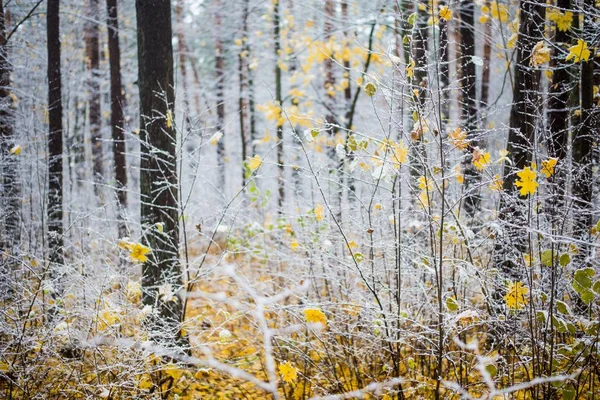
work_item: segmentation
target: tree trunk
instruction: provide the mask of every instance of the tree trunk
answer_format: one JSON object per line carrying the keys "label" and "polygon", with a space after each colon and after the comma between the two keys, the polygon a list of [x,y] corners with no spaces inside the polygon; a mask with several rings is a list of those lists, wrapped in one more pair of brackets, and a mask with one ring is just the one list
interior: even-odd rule
{"label": "tree trunk", "polygon": [[99,28],[98,28],[100,12],[99,5],[99,0],[89,0],[88,6],[89,6],[88,20],[85,27],[85,43],[88,71],[89,71],[88,84],[88,95],[90,131],[92,148],[92,156],[94,189],[97,195],[99,187],[98,184],[102,183],[103,177],[103,162],[101,128],[102,121],[101,108],[101,102],[99,68],[100,55],[99,46]]}
{"label": "tree trunk", "polygon": [[[281,116],[283,116],[282,91],[282,77],[280,65],[281,51],[281,45],[279,0],[274,0],[273,3],[274,7],[273,12],[274,53],[275,57],[275,82],[276,86],[275,91],[275,100],[278,106],[281,110]],[[285,198],[285,180],[284,157],[283,132],[283,124],[280,117],[277,122],[277,138],[278,142],[277,149],[278,181],[278,212],[280,215],[283,211],[283,206]]]}
{"label": "tree trunk", "polygon": [[59,14],[60,0],[48,0],[47,7],[47,40],[48,62],[47,74],[48,82],[48,109],[49,133],[47,142],[48,152],[48,195],[47,214],[49,257],[50,264],[55,265],[64,263],[63,248],[63,141],[61,85],[61,49],[59,27]]}
{"label": "tree trunk", "polygon": [[461,3],[459,11],[460,15],[460,24],[462,76],[460,82],[462,96],[461,111],[461,118],[470,143],[467,153],[463,163],[464,167],[464,181],[465,189],[464,208],[466,212],[470,217],[474,216],[479,207],[480,199],[479,191],[477,187],[480,181],[480,176],[473,165],[473,152],[478,143],[477,133],[478,105],[476,90],[476,69],[473,60],[475,53],[474,20],[474,2],[470,1]]}
{"label": "tree trunk", "polygon": [[[581,61],[581,122],[573,138],[572,147],[573,167],[573,182],[572,191],[575,199],[574,206],[574,237],[584,242],[591,243],[589,232],[592,224],[593,210],[592,196],[593,192],[593,154],[592,149],[598,137],[598,120],[594,102],[593,82],[594,78],[594,57],[592,52],[588,61]],[[590,38],[598,32],[593,28],[595,24],[593,19],[594,1],[586,0],[584,5],[588,11],[584,16],[584,31]],[[587,264],[589,258],[592,254],[592,248],[589,244],[582,245],[578,258]]]}
{"label": "tree trunk", "polygon": [[241,164],[242,186],[245,186],[246,176],[245,162],[247,158],[248,140],[247,123],[246,125],[248,103],[247,90],[248,92],[247,66],[248,48],[247,43],[249,8],[249,0],[245,0],[243,8],[242,37],[242,44],[239,49],[238,60],[239,95],[238,100],[238,107],[240,130],[240,135],[242,154],[241,153],[242,160]]}
{"label": "tree trunk", "polygon": [[17,145],[14,135],[14,120],[13,101],[11,97],[10,78],[11,68],[8,58],[8,50],[6,40],[6,30],[3,0],[0,0],[0,152],[1,168],[0,175],[1,179],[0,220],[2,227],[0,234],[0,252],[5,251],[12,254],[20,239],[20,217],[21,213],[20,200],[21,189],[19,180],[17,155],[10,153],[11,149]]}
{"label": "tree trunk", "polygon": [[510,125],[507,148],[512,165],[506,163],[504,167],[504,191],[510,194],[515,191],[516,174],[512,172],[523,169],[531,159],[536,117],[536,110],[539,104],[539,97],[538,90],[539,86],[540,72],[531,68],[529,64],[529,58],[533,48],[537,41],[542,40],[542,29],[544,22],[544,17],[542,5],[538,0],[522,0],[521,5],[519,33],[516,45],[517,54],[514,73],[513,101],[510,114]]}
{"label": "tree trunk", "polygon": [[[144,243],[152,249],[148,261],[143,264],[143,304],[155,306],[161,316],[155,320],[151,330],[154,339],[166,343],[172,344],[180,340],[180,323],[182,316],[182,303],[177,293],[181,290],[182,284],[178,249],[179,239],[179,218],[176,143],[176,133],[171,122],[173,118],[175,101],[171,17],[171,5],[169,0],[136,0],[138,40],[138,51],[140,112],[141,161],[140,170],[141,218]],[[162,229],[157,229],[157,224],[162,224]]]}
{"label": "tree trunk", "polygon": [[117,0],[107,0],[107,7],[108,45],[110,68],[110,90],[111,112],[111,127],[113,146],[113,150],[115,181],[116,192],[118,204],[118,229],[119,237],[127,236],[126,214],[127,204],[127,189],[126,148],[126,143],[124,133],[124,115],[123,111],[124,103],[123,89],[121,79],[119,32]]}
{"label": "tree trunk", "polygon": [[220,0],[216,0],[215,3],[215,47],[215,67],[217,110],[217,124],[216,126],[217,132],[221,132],[224,136],[217,142],[217,161],[219,177],[219,187],[225,194],[226,186],[225,159],[225,134],[224,130],[225,112],[224,87],[224,70],[223,45],[221,37],[222,33],[222,27],[221,4]]}

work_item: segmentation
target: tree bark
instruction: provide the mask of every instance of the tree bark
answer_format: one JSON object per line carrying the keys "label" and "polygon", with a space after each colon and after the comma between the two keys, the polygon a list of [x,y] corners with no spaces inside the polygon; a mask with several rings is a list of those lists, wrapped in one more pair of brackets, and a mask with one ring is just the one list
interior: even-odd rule
{"label": "tree bark", "polygon": [[85,28],[85,43],[88,71],[89,71],[88,84],[88,97],[90,130],[92,150],[93,179],[95,184],[94,189],[98,195],[99,184],[103,182],[103,158],[101,130],[102,121],[101,108],[101,102],[99,68],[100,55],[99,44],[99,30],[98,26],[100,13],[99,0],[89,0],[88,5],[89,9],[88,18]]}
{"label": "tree bark", "polygon": [[[275,100],[277,105],[281,110],[281,116],[283,116],[282,91],[282,78],[281,69],[279,64],[281,55],[280,13],[279,9],[280,7],[279,0],[274,0],[273,19],[274,48],[275,60],[275,82],[276,86],[275,91]],[[285,180],[284,157],[283,132],[283,124],[280,117],[277,122],[277,141],[278,139],[277,152],[278,178],[278,212],[280,215],[283,211],[283,206],[285,198]]]}
{"label": "tree bark", "polygon": [[1,198],[0,222],[2,223],[2,230],[0,234],[0,252],[5,251],[13,253],[14,247],[19,245],[20,237],[20,217],[21,213],[20,200],[21,187],[19,181],[17,156],[9,152],[17,144],[14,135],[14,125],[15,119],[13,109],[14,105],[11,95],[11,83],[10,78],[11,66],[8,60],[8,50],[6,40],[6,34],[5,15],[3,1],[0,0],[0,156],[2,168],[0,172],[2,189]]}
{"label": "tree bark", "polygon": [[64,263],[63,246],[63,145],[62,106],[61,93],[62,89],[61,78],[61,48],[59,28],[59,16],[60,0],[48,0],[47,7],[47,40],[48,62],[47,68],[48,88],[48,109],[49,131],[47,143],[48,153],[48,195],[47,214],[49,257],[50,264],[60,264]]}
{"label": "tree bark", "polygon": [[463,77],[462,75],[460,82],[462,95],[461,112],[461,118],[470,144],[467,150],[467,153],[463,163],[464,167],[464,180],[465,190],[464,207],[466,214],[473,218],[479,207],[480,199],[479,190],[476,188],[480,181],[480,176],[473,165],[473,152],[478,143],[477,133],[478,105],[476,90],[476,69],[473,59],[475,55],[474,18],[474,1],[462,2],[459,9],[460,17],[461,59]]}
{"label": "tree bark", "polygon": [[[144,243],[152,249],[148,261],[143,264],[143,302],[156,308],[161,316],[153,321],[152,334],[155,340],[160,340],[164,343],[173,344],[180,341],[180,324],[182,316],[182,301],[176,294],[182,287],[178,246],[179,242],[179,215],[176,146],[176,133],[172,124],[175,103],[171,14],[171,5],[169,0],[136,0],[138,49],[140,113],[141,161],[140,169],[141,217]],[[163,229],[157,229],[157,224],[161,224]]]}
{"label": "tree bark", "polygon": [[215,65],[216,93],[217,104],[216,106],[217,112],[217,124],[216,126],[217,132],[223,132],[223,137],[217,142],[217,161],[219,177],[219,186],[223,192],[226,190],[225,155],[225,140],[226,136],[224,131],[225,111],[224,88],[224,70],[223,45],[221,37],[222,33],[222,27],[221,4],[220,0],[215,0],[215,7]]}
{"label": "tree bark", "polygon": [[125,104],[124,99],[121,77],[119,32],[117,0],[107,0],[107,7],[108,45],[110,69],[110,93],[111,115],[111,130],[113,145],[114,170],[115,178],[115,185],[118,204],[118,229],[119,237],[127,236],[127,229],[125,213],[127,206],[127,189],[126,148],[126,143],[124,133],[124,117],[123,108]]}

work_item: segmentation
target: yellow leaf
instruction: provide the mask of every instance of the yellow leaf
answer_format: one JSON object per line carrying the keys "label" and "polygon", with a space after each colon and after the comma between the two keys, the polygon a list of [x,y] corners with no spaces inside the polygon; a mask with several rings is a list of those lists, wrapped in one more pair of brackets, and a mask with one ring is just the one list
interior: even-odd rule
{"label": "yellow leaf", "polygon": [[319,221],[323,220],[324,216],[324,207],[320,204],[315,207],[314,212],[316,220]]}
{"label": "yellow leaf", "polygon": [[375,85],[375,84],[372,83],[370,82],[366,84],[364,88],[366,94],[371,97],[375,94],[377,89]]}
{"label": "yellow leaf", "polygon": [[509,309],[517,310],[522,308],[528,304],[528,298],[527,296],[529,291],[527,287],[523,286],[522,282],[510,282],[507,293],[504,298]]}
{"label": "yellow leaf", "polygon": [[546,177],[547,178],[551,177],[554,173],[554,170],[557,163],[557,159],[555,158],[550,158],[550,159],[542,161],[542,166],[541,171]]}
{"label": "yellow leaf", "polygon": [[577,44],[569,48],[569,53],[566,58],[566,62],[572,59],[576,64],[582,61],[588,61],[591,54],[590,50],[589,50],[586,42],[578,38]]}
{"label": "yellow leaf", "polygon": [[558,12],[559,15],[556,17],[555,21],[557,25],[558,30],[564,32],[565,32],[571,29],[573,18],[573,13],[569,11],[567,11],[564,13]]}
{"label": "yellow leaf", "polygon": [[492,191],[502,191],[503,187],[503,181],[498,173],[495,175],[494,175],[492,183],[489,186]]}
{"label": "yellow leaf", "polygon": [[303,313],[307,322],[313,324],[321,324],[324,328],[327,324],[327,319],[324,313],[320,309],[316,308],[307,308],[303,310]]}
{"label": "yellow leaf", "polygon": [[463,151],[467,149],[469,144],[469,140],[467,138],[467,133],[459,127],[458,127],[448,134],[448,138],[449,138],[452,145],[459,150]]}
{"label": "yellow leaf", "polygon": [[254,171],[259,168],[262,164],[262,159],[259,155],[255,155],[255,156],[249,158],[248,161],[248,167],[253,171]]}
{"label": "yellow leaf", "polygon": [[477,149],[475,149],[473,153],[473,160],[472,162],[474,166],[475,166],[477,170],[481,171],[487,167],[490,163],[490,156],[489,152],[481,152]]}
{"label": "yellow leaf", "polygon": [[440,7],[439,12],[439,16],[440,18],[446,20],[444,21],[449,21],[452,17],[452,11],[445,5],[444,5]]}
{"label": "yellow leaf", "polygon": [[536,172],[529,167],[525,167],[525,168],[516,174],[520,178],[514,184],[519,188],[521,196],[525,196],[529,194],[533,195],[539,185],[536,180]]}
{"label": "yellow leaf", "polygon": [[173,124],[173,118],[171,110],[168,110],[166,116],[166,125],[168,129],[172,128]]}
{"label": "yellow leaf", "polygon": [[530,61],[530,65],[535,66],[539,66],[550,61],[550,49],[544,45],[543,41],[538,41],[532,50]]}
{"label": "yellow leaf", "polygon": [[291,363],[290,361],[286,361],[285,363],[281,364],[280,364],[278,368],[283,380],[287,383],[291,383],[297,379],[298,371]]}
{"label": "yellow leaf", "polygon": [[131,252],[130,256],[134,261],[138,261],[143,263],[147,261],[148,259],[149,258],[145,255],[149,253],[150,253],[151,249],[139,243],[137,243],[131,248]]}
{"label": "yellow leaf", "polygon": [[296,251],[299,246],[299,245],[298,241],[294,239],[291,243],[290,246],[290,248],[293,250],[291,251]]}
{"label": "yellow leaf", "polygon": [[414,76],[415,61],[411,58],[409,62],[409,64],[406,68],[406,74],[407,78],[413,78]]}
{"label": "yellow leaf", "polygon": [[22,150],[22,146],[20,145],[16,145],[10,149],[10,154],[19,155],[21,154]]}
{"label": "yellow leaf", "polygon": [[209,143],[214,146],[220,141],[223,136],[223,132],[221,131],[219,131],[212,135],[213,136],[209,139]]}

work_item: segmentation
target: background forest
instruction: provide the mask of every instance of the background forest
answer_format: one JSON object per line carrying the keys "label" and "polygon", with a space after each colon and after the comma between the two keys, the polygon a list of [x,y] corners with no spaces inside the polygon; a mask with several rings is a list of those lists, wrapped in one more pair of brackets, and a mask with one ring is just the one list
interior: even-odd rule
{"label": "background forest", "polygon": [[2,0],[0,4],[0,393],[2,399],[353,399],[600,399],[600,202],[599,195],[600,9],[595,0],[67,0]]}

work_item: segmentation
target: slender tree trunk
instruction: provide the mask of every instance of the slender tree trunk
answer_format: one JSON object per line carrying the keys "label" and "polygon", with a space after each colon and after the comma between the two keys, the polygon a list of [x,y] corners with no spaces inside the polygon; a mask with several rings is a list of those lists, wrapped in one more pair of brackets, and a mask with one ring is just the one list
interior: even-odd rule
{"label": "slender tree trunk", "polygon": [[[594,57],[592,52],[588,61],[581,61],[581,122],[573,138],[572,147],[573,167],[573,179],[572,192],[575,199],[574,208],[574,237],[584,242],[591,243],[589,231],[593,221],[593,205],[592,201],[593,189],[592,183],[593,179],[593,152],[594,142],[598,140],[599,135],[598,122],[598,112],[594,103]],[[596,34],[594,18],[595,1],[585,0],[585,7],[587,11],[584,16],[584,32],[591,38]],[[588,258],[592,255],[592,247],[587,244],[581,246],[578,257],[585,265],[589,262]],[[591,49],[595,48],[592,43]]]}
{"label": "slender tree trunk", "polygon": [[[485,107],[487,107],[489,103],[489,99],[490,73],[491,55],[492,33],[491,28],[492,26],[491,21],[486,21],[484,27],[483,64],[483,67],[481,85],[481,93],[480,104]],[[485,3],[488,7],[490,6],[489,1]],[[486,121],[485,117],[483,121]]]}
{"label": "slender tree trunk", "polygon": [[465,189],[464,208],[468,216],[473,217],[478,210],[480,201],[479,190],[476,188],[480,181],[480,176],[473,165],[473,152],[479,141],[477,135],[478,104],[476,92],[476,69],[473,60],[475,53],[474,20],[474,2],[470,1],[461,3],[460,8],[461,63],[463,74],[460,81],[462,96],[461,118],[463,122],[470,144],[465,158],[463,163],[464,167],[464,183]]}
{"label": "slender tree trunk", "polygon": [[242,19],[243,17],[242,30],[242,43],[238,57],[238,68],[239,88],[238,107],[240,130],[240,135],[242,154],[241,170],[242,180],[242,185],[245,185],[246,175],[245,162],[247,158],[248,142],[247,117],[248,101],[247,90],[248,92],[247,65],[248,52],[246,43],[247,43],[249,8],[249,0],[245,0],[244,5]]}
{"label": "slender tree trunk", "polygon": [[100,13],[99,0],[88,0],[89,13],[85,28],[85,37],[87,64],[89,73],[88,82],[88,95],[90,132],[91,136],[93,173],[94,186],[96,194],[98,194],[99,185],[103,179],[103,162],[101,128],[102,121],[101,108],[101,102],[99,68],[100,55],[99,44],[99,19]]}
{"label": "slender tree trunk", "polygon": [[21,187],[18,170],[19,165],[16,154],[11,154],[11,149],[17,146],[14,135],[14,120],[13,101],[11,97],[10,78],[11,67],[8,58],[8,52],[6,40],[5,12],[3,2],[0,0],[0,169],[0,257],[4,257],[4,261],[0,261],[0,301],[10,299],[14,293],[12,286],[14,279],[13,271],[17,264],[17,259],[12,256],[17,256],[21,238],[20,231],[21,208],[20,204],[21,192]]}
{"label": "slender tree trunk", "polygon": [[126,214],[127,204],[127,188],[126,143],[124,133],[124,115],[123,111],[124,103],[123,88],[121,78],[119,31],[117,0],[107,0],[106,4],[107,6],[108,46],[110,69],[110,94],[111,116],[111,130],[113,145],[112,147],[114,162],[115,185],[118,204],[118,229],[119,237],[127,236]]}
{"label": "slender tree trunk", "polygon": [[[275,82],[276,86],[275,91],[275,99],[277,106],[282,109],[283,105],[282,90],[282,77],[280,64],[281,56],[281,44],[279,0],[274,0],[273,19],[274,46],[275,62]],[[283,130],[283,123],[280,117],[277,122],[277,138],[278,142],[277,149],[277,161],[279,173],[278,178],[278,211],[281,215],[283,211],[283,206],[285,199],[285,180],[284,157]],[[283,117],[283,112],[280,113]]]}
{"label": "slender tree trunk", "polygon": [[48,152],[48,196],[47,213],[49,257],[50,264],[58,265],[64,263],[63,248],[63,138],[61,93],[62,89],[61,78],[61,49],[59,27],[59,14],[60,0],[48,0],[47,7],[47,40],[48,62],[47,76],[48,80],[48,109],[49,133],[47,142]]}
{"label": "slender tree trunk", "polygon": [[[330,191],[329,196],[331,206],[335,213],[339,222],[341,216],[342,193],[341,186],[340,166],[343,164],[337,159],[335,140],[339,130],[333,126],[337,123],[334,112],[336,103],[335,96],[335,77],[333,69],[334,62],[332,53],[324,61],[324,73],[325,71],[324,84],[327,113],[325,119],[330,139],[332,142],[328,152],[330,157],[329,176],[328,175]],[[327,44],[332,39],[333,31],[333,21],[335,17],[335,6],[333,0],[324,0],[324,15],[325,19],[324,28],[324,40]]]}
{"label": "slender tree trunk", "polygon": [[[138,40],[138,60],[139,70],[138,79],[140,102],[141,163],[140,168],[141,218],[144,243],[152,249],[148,261],[143,264],[143,303],[156,307],[161,317],[153,322],[156,326],[152,330],[155,339],[172,344],[180,340],[180,323],[182,315],[182,302],[177,294],[182,287],[178,247],[179,243],[179,220],[176,145],[176,133],[172,124],[175,103],[171,17],[171,2],[167,0],[136,0]],[[157,229],[157,224],[162,224],[162,229]]]}
{"label": "slender tree trunk", "polygon": [[8,51],[6,39],[5,15],[3,1],[0,0],[0,152],[1,168],[0,175],[1,179],[0,220],[2,227],[0,234],[0,252],[5,251],[12,253],[15,246],[18,246],[20,239],[20,217],[21,213],[20,200],[21,187],[19,180],[17,155],[10,153],[11,149],[17,145],[14,134],[14,122],[13,101],[11,97],[11,83],[10,79],[11,67],[8,57]]}
{"label": "slender tree trunk", "polygon": [[216,127],[217,131],[223,133],[223,137],[217,142],[217,159],[219,178],[219,186],[224,194],[226,189],[225,152],[225,140],[226,136],[224,131],[225,111],[224,88],[224,68],[223,45],[221,37],[222,33],[222,27],[221,4],[220,0],[215,0],[215,10],[215,68],[217,109],[217,123]]}

